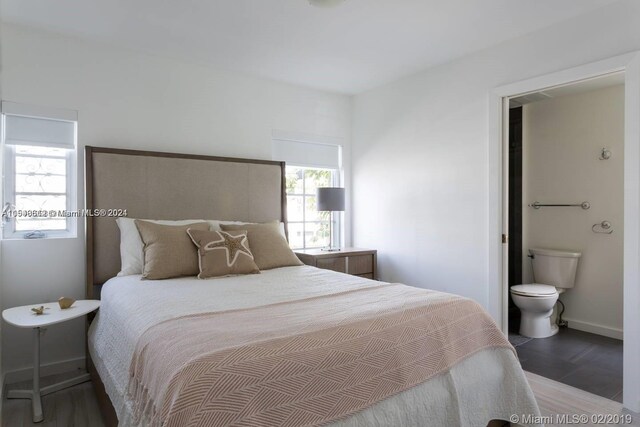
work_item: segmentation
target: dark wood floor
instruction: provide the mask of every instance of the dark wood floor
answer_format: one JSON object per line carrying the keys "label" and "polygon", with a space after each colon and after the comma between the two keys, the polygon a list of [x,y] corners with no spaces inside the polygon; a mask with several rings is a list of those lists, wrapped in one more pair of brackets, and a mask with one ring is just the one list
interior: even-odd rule
{"label": "dark wood floor", "polygon": [[[42,397],[44,420],[37,424],[32,422],[31,401],[26,399],[3,399],[2,423],[3,427],[24,427],[28,426],[55,427],[105,427],[98,405],[92,382],[86,382]],[[43,377],[40,384],[44,386],[73,377],[78,373],[72,373]],[[31,381],[9,385],[7,389],[17,388],[22,389],[31,387]]]}
{"label": "dark wood floor", "polygon": [[521,363],[524,370],[531,372],[618,402],[622,402],[623,358],[623,341],[575,330],[563,328],[558,334],[552,337],[541,339],[534,339],[516,348]]}

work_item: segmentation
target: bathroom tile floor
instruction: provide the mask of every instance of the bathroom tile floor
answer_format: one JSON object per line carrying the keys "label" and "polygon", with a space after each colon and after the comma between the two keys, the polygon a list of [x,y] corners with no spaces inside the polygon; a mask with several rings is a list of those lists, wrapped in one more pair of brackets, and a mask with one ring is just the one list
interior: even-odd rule
{"label": "bathroom tile floor", "polygon": [[563,328],[558,334],[552,337],[541,339],[535,339],[515,347],[524,370],[592,393],[618,402],[622,402],[622,388],[623,344],[620,340],[571,329]]}

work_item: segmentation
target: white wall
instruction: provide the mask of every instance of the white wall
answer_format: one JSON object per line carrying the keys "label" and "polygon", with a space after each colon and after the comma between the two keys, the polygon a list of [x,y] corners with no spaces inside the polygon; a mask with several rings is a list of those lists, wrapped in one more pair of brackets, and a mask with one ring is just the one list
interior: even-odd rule
{"label": "white wall", "polygon": [[[527,249],[534,247],[577,250],[582,252],[577,271],[575,287],[568,290],[560,296],[566,307],[564,319],[569,321],[569,327],[607,335],[621,339],[623,326],[623,243],[624,151],[624,85],[619,85],[604,89],[554,98],[525,105],[523,113],[523,283],[533,283],[532,266]],[[545,203],[578,203],[588,200],[591,204],[589,211],[578,208],[543,208],[536,210],[527,206],[534,201]],[[611,221],[614,230],[613,234],[594,234],[592,225],[604,220]],[[610,148],[612,155],[609,160],[599,160],[602,147]]]}
{"label": "white wall", "polygon": [[457,293],[473,298],[488,307],[488,273],[489,211],[488,126],[490,91],[495,87],[640,49],[640,2],[623,0],[596,11],[403,79],[357,96],[354,101],[354,133],[352,145],[353,213],[353,236],[355,245],[379,249],[379,270],[382,279]]}
{"label": "white wall", "polygon": [[[348,156],[351,128],[351,101],[348,97],[220,71],[215,69],[184,63],[12,25],[5,24],[2,33],[3,99],[22,103],[79,110],[78,138],[82,157],[82,146],[87,145],[270,159],[272,129],[295,133],[341,138]],[[55,300],[63,295],[84,298],[84,235],[81,229],[78,238],[37,241],[3,241],[2,308]],[[51,327],[43,337],[42,359],[45,364],[84,356],[84,322],[80,320],[73,323]],[[5,372],[31,365],[31,337],[28,332],[6,327],[3,331],[2,343]],[[83,203],[82,165],[80,161],[78,193],[80,207]]]}
{"label": "white wall", "polygon": [[[2,363],[2,348],[1,344],[2,340],[2,332],[3,326],[1,321],[0,324],[0,424],[2,421],[3,393],[4,389],[3,385],[4,383],[4,371]],[[2,294],[1,290],[3,286],[2,274],[3,268],[2,246],[0,243],[0,308],[2,308]],[[2,77],[3,73],[2,50],[2,44],[0,39],[0,101],[2,98]],[[3,155],[4,151],[1,142],[0,144],[0,182],[3,178]],[[0,184],[0,204],[3,199],[3,190],[4,186]],[[2,34],[3,26],[0,13],[0,35]],[[0,0],[0,11],[2,10],[2,0]],[[2,127],[0,124],[0,132],[2,132]]]}

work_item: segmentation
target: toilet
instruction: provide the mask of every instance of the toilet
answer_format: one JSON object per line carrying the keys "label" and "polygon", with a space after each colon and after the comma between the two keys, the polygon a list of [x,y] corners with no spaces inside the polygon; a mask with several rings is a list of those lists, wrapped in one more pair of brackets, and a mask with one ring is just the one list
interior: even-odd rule
{"label": "toilet", "polygon": [[510,292],[515,305],[520,309],[521,313],[520,335],[532,338],[545,338],[555,335],[558,331],[558,327],[550,318],[560,293],[574,286],[577,267],[581,253],[573,251],[563,251],[550,249],[532,248],[529,253],[532,260],[533,276],[536,283],[511,286]]}

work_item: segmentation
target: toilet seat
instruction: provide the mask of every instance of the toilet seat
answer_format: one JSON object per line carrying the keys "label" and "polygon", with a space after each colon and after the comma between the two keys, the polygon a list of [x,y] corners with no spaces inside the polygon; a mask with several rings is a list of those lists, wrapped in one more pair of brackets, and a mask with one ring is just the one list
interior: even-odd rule
{"label": "toilet seat", "polygon": [[511,293],[518,295],[529,297],[546,297],[553,296],[558,294],[557,290],[554,286],[543,284],[538,284],[535,283],[531,284],[524,284],[512,286],[510,289]]}

